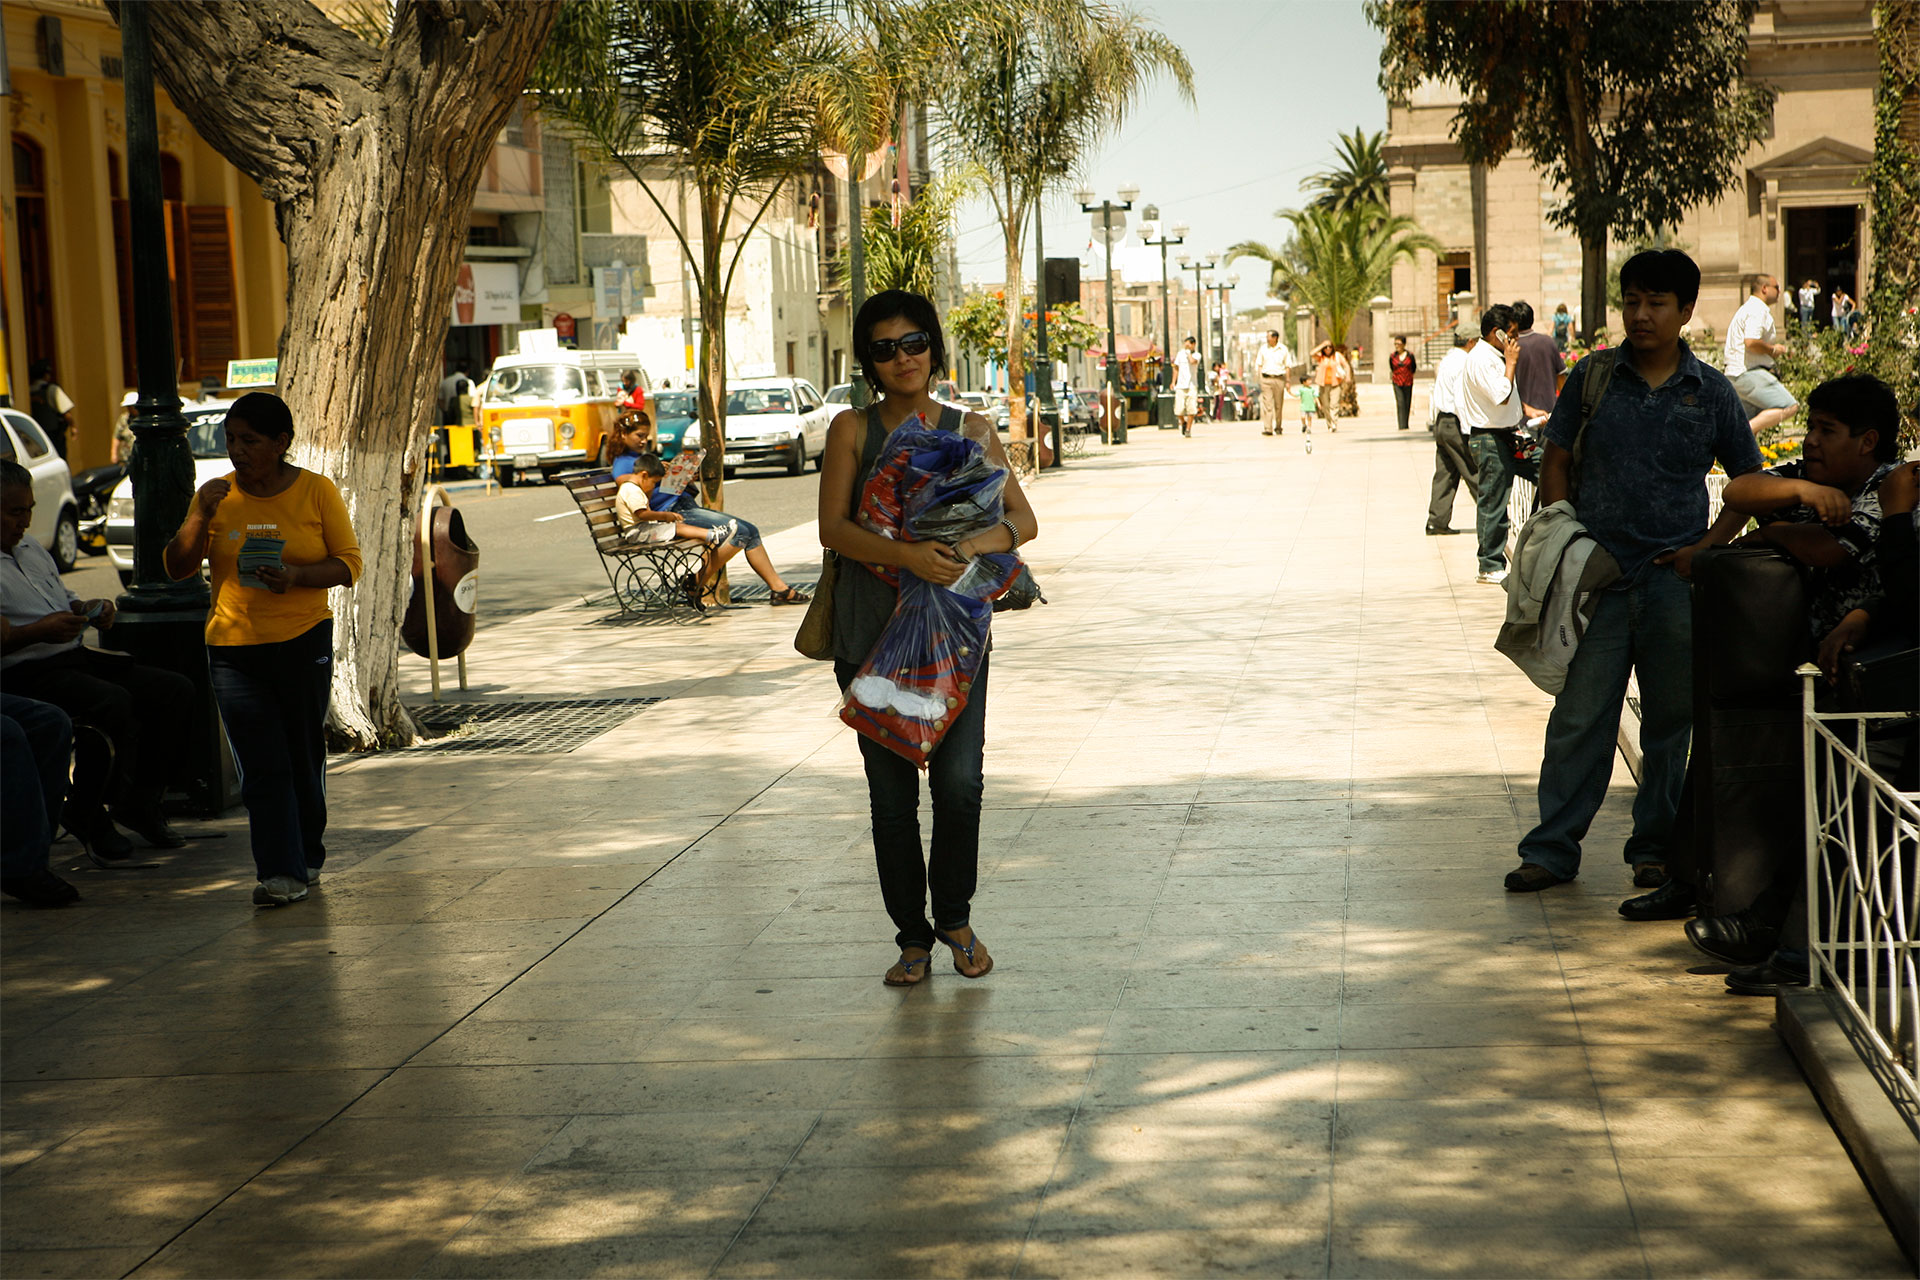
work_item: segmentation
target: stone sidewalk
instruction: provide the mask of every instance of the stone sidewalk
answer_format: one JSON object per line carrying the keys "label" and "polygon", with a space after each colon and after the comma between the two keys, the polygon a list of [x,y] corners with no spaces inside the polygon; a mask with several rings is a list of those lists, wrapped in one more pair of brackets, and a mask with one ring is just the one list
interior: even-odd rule
{"label": "stone sidewalk", "polygon": [[[1385,388],[1367,388],[1367,415],[1333,435],[1263,439],[1252,424],[1204,427],[1193,441],[1150,430],[1035,487],[1044,534],[1030,552],[1051,603],[997,626],[977,926],[998,959],[990,978],[968,983],[942,961],[928,984],[902,993],[878,981],[894,954],[873,878],[857,749],[834,717],[832,674],[789,648],[800,611],[759,606],[706,622],[625,626],[573,605],[485,629],[471,657],[477,699],[663,698],[567,754],[465,755],[419,750],[336,762],[328,875],[307,903],[256,912],[240,819],[144,872],[74,872],[87,901],[61,913],[0,908],[5,1035],[0,1269],[10,1276],[1620,1275],[1913,1275],[1770,1024],[1773,1002],[1732,997],[1675,926],[1623,923],[1625,790],[1602,811],[1582,879],[1538,897],[1500,891],[1530,809],[1547,702],[1491,646],[1501,593],[1474,584],[1471,539],[1421,536],[1432,445],[1392,430]],[[771,540],[782,566],[818,563],[810,527]]]}

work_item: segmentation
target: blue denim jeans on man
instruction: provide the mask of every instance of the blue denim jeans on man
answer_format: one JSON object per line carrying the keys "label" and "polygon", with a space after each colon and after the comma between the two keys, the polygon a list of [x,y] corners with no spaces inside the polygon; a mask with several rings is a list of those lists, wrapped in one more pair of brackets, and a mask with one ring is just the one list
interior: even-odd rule
{"label": "blue denim jeans on man", "polygon": [[1476,519],[1478,538],[1478,567],[1482,573],[1493,573],[1507,567],[1505,548],[1510,528],[1508,505],[1514,477],[1520,470],[1515,455],[1515,433],[1510,430],[1476,430],[1468,436],[1468,445],[1476,471]]}
{"label": "blue denim jeans on man", "polygon": [[1538,789],[1539,823],[1519,842],[1520,859],[1568,880],[1580,869],[1581,844],[1608,791],[1629,672],[1637,678],[1641,702],[1640,744],[1644,760],[1624,859],[1631,864],[1666,861],[1689,751],[1692,713],[1691,588],[1669,568],[1651,565],[1634,582],[1604,593],[1574,656],[1548,722]]}

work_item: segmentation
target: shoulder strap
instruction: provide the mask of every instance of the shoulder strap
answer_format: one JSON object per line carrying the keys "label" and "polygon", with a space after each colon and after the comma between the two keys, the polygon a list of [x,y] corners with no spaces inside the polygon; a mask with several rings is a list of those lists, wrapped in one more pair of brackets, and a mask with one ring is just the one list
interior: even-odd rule
{"label": "shoulder strap", "polygon": [[1580,416],[1572,451],[1572,459],[1569,480],[1569,497],[1577,494],[1578,482],[1584,456],[1584,441],[1587,429],[1609,385],[1617,363],[1619,348],[1613,347],[1593,352],[1588,356],[1583,373]]}

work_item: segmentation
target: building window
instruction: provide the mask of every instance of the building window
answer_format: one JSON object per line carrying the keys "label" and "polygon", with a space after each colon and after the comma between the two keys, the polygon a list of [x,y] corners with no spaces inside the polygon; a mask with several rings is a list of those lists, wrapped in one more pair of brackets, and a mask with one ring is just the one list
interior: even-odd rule
{"label": "building window", "polygon": [[583,234],[610,234],[612,230],[611,221],[611,199],[610,184],[606,175],[596,167],[581,163],[577,168],[576,201],[579,212],[579,231]]}
{"label": "building window", "polygon": [[29,367],[41,360],[54,359],[54,320],[44,152],[37,142],[21,134],[12,135],[16,199],[16,231],[24,312],[23,339]]}

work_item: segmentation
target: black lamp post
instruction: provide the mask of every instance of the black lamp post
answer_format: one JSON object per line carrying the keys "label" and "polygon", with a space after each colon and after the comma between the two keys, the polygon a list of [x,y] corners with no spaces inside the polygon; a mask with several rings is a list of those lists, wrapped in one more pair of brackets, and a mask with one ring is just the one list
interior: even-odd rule
{"label": "black lamp post", "polygon": [[1199,344],[1200,367],[1203,371],[1208,365],[1207,349],[1208,338],[1204,315],[1207,291],[1200,278],[1202,272],[1214,269],[1216,264],[1211,261],[1200,262],[1190,259],[1188,255],[1182,254],[1177,258],[1183,270],[1190,270],[1195,274],[1196,318],[1196,331]]}
{"label": "black lamp post", "polygon": [[1120,201],[1103,199],[1097,204],[1093,203],[1094,193],[1091,188],[1081,188],[1075,194],[1083,212],[1101,214],[1108,340],[1107,365],[1107,403],[1104,415],[1109,443],[1125,443],[1126,429],[1119,386],[1112,262],[1114,239],[1113,214],[1122,213],[1121,228],[1125,225],[1124,214],[1131,210],[1133,201],[1139,194],[1137,187],[1130,184],[1119,189]]}
{"label": "black lamp post", "polygon": [[1162,266],[1163,335],[1162,344],[1164,354],[1158,380],[1163,389],[1170,386],[1171,372],[1172,331],[1170,317],[1168,262],[1167,247],[1184,244],[1184,237],[1189,228],[1186,223],[1173,223],[1170,237],[1158,224],[1157,207],[1148,205],[1143,211],[1144,218],[1154,224],[1154,238],[1143,238],[1142,244],[1159,247]]}
{"label": "black lamp post", "polygon": [[171,749],[185,756],[189,807],[204,816],[218,813],[238,799],[208,682],[203,632],[208,606],[208,591],[199,573],[176,583],[166,574],[162,553],[186,516],[194,494],[195,469],[179,397],[147,5],[134,3],[119,6],[126,119],[131,241],[130,251],[137,357],[137,396],[130,425],[135,441],[128,468],[134,497],[134,580],[118,603],[112,644],[149,664],[180,672],[194,682],[201,700],[194,722],[181,726]]}

